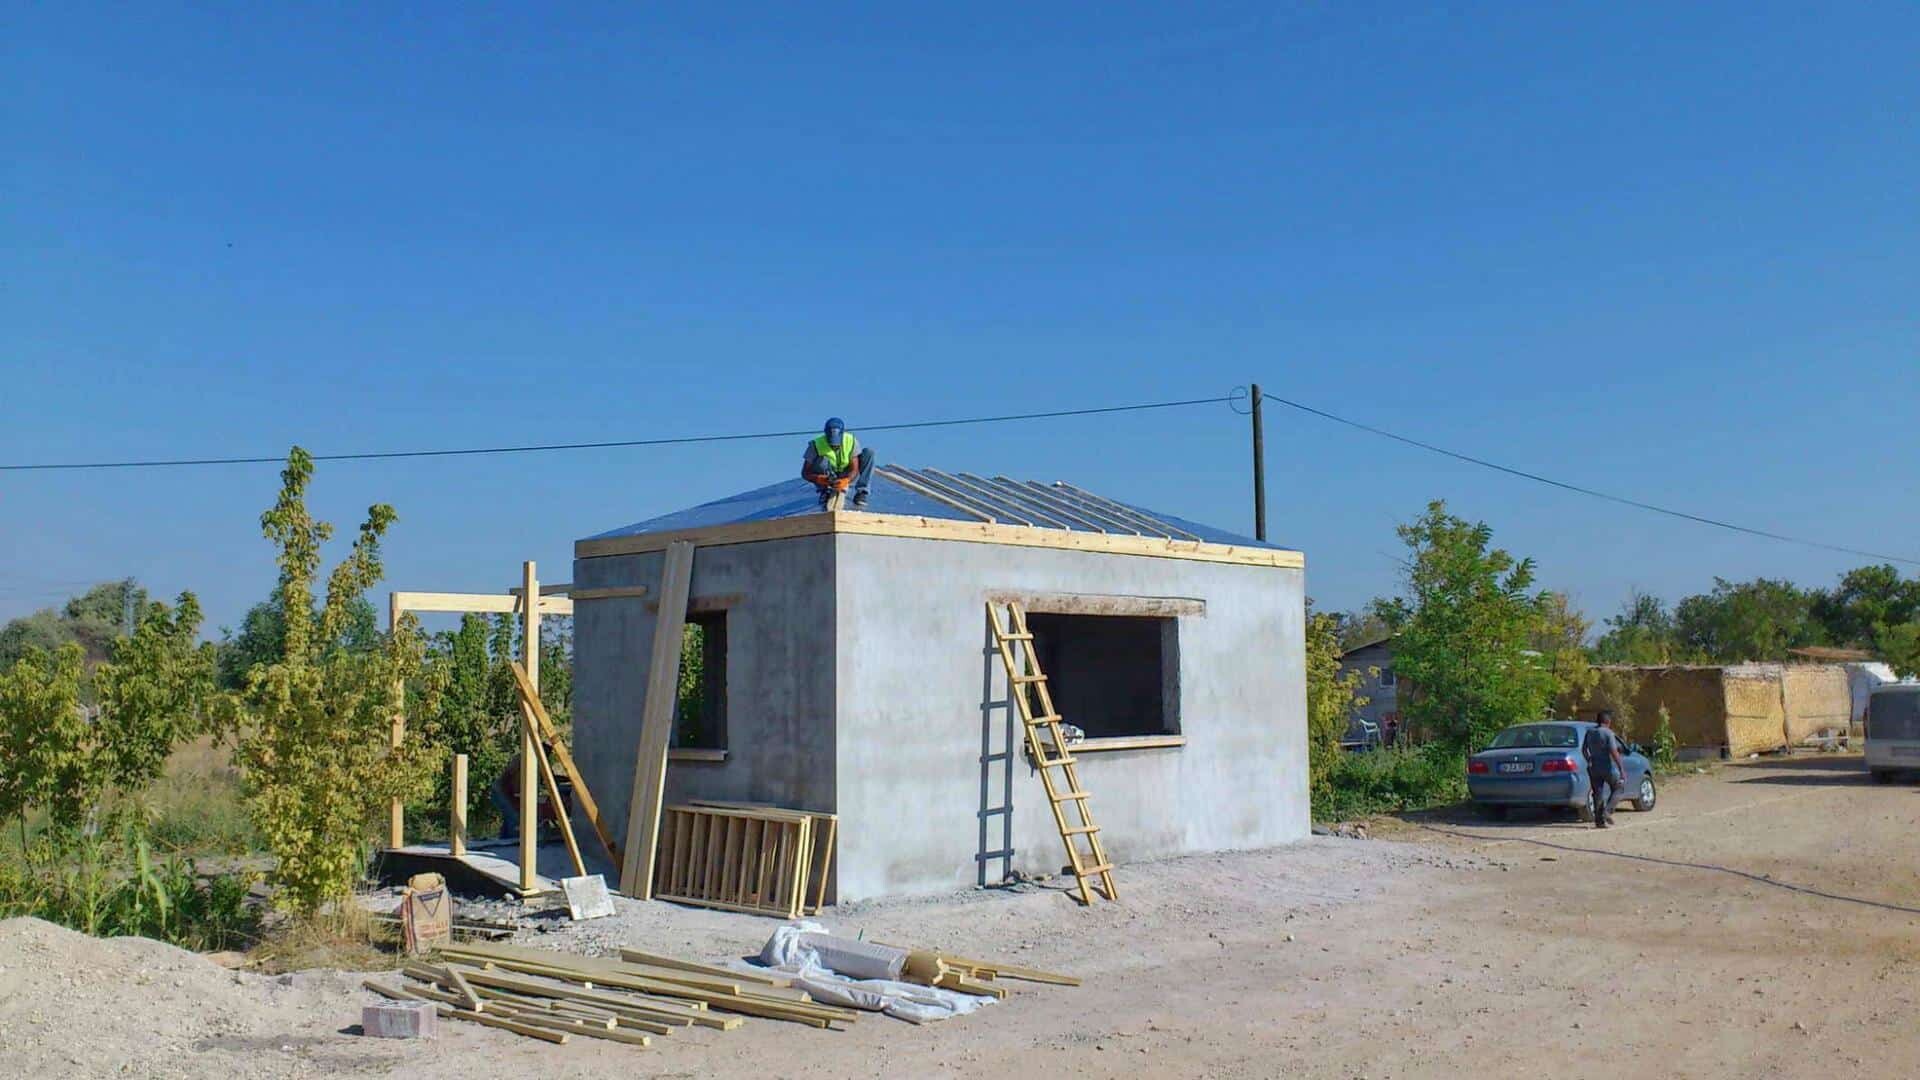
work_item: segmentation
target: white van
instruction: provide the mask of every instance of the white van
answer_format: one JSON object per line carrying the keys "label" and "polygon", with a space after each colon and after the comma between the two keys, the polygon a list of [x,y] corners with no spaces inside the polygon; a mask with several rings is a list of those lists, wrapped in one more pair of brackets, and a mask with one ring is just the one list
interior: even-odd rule
{"label": "white van", "polygon": [[1901,770],[1920,770],[1920,684],[1904,683],[1877,687],[1871,692],[1865,718],[1865,762],[1874,780],[1883,783],[1890,782]]}

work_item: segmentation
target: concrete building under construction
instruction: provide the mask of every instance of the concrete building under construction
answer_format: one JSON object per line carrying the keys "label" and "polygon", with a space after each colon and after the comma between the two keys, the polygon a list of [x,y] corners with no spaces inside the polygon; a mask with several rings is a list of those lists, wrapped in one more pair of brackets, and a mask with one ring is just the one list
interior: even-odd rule
{"label": "concrete building under construction", "polygon": [[1085,734],[1072,747],[1113,862],[1283,844],[1309,832],[1303,655],[1304,561],[1300,553],[1112,500],[1074,487],[884,466],[876,472],[867,511],[822,512],[810,484],[789,480],[578,541],[574,555],[574,756],[602,806],[625,809],[631,796],[665,551],[676,540],[696,544],[686,607],[693,647],[682,667],[665,785],[667,802],[713,798],[838,814],[837,864],[829,895],[841,900],[943,891],[1061,869],[1061,837],[1027,754],[986,616],[991,601],[1022,603],[1060,715]]}

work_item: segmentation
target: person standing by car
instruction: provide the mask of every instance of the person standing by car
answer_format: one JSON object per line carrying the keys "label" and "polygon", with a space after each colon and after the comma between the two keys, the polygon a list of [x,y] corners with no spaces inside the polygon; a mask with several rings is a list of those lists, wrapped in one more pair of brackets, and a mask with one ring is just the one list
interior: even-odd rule
{"label": "person standing by car", "polygon": [[1625,769],[1619,741],[1612,729],[1613,717],[1611,711],[1602,709],[1598,714],[1595,727],[1588,730],[1582,741],[1582,751],[1586,761],[1593,808],[1593,818],[1596,829],[1612,826],[1614,805]]}

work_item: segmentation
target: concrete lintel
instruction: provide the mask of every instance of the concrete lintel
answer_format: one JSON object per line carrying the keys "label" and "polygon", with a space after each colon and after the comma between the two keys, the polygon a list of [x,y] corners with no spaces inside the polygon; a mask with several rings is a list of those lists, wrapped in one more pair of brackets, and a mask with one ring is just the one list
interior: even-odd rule
{"label": "concrete lintel", "polygon": [[986,599],[994,603],[1019,602],[1031,613],[1048,614],[1151,617],[1196,617],[1206,615],[1206,601],[1197,598],[1123,595],[1061,593],[1037,593],[995,590],[988,592]]}

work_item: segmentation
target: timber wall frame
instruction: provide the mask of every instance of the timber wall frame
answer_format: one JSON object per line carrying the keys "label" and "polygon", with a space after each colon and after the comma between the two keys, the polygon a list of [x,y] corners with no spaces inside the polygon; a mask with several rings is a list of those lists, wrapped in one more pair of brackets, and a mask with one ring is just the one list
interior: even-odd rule
{"label": "timber wall frame", "polygon": [[810,514],[755,522],[576,541],[575,558],[590,558],[662,551],[674,541],[691,541],[704,548],[827,534],[873,535],[920,539],[969,542],[1296,569],[1305,569],[1305,556],[1299,551],[1121,534],[861,512],[853,511]]}
{"label": "timber wall frame", "polygon": [[[404,616],[411,613],[504,614],[521,616],[523,636],[521,663],[532,686],[538,687],[540,616],[564,617],[573,615],[573,600],[564,594],[571,590],[571,584],[540,586],[534,561],[523,562],[521,586],[499,594],[398,591],[390,593],[390,633],[396,630]],[[521,835],[520,886],[524,893],[534,890],[537,858],[539,761],[531,723],[523,726],[520,779],[522,820]],[[389,847],[398,848],[404,845],[404,812],[402,799],[395,797],[390,804]],[[405,712],[395,712],[389,744],[398,749],[404,740],[406,721]],[[622,595],[640,595],[645,591],[611,590]],[[529,595],[537,599],[531,606],[524,601]],[[556,813],[565,814],[565,807],[555,806]]]}

